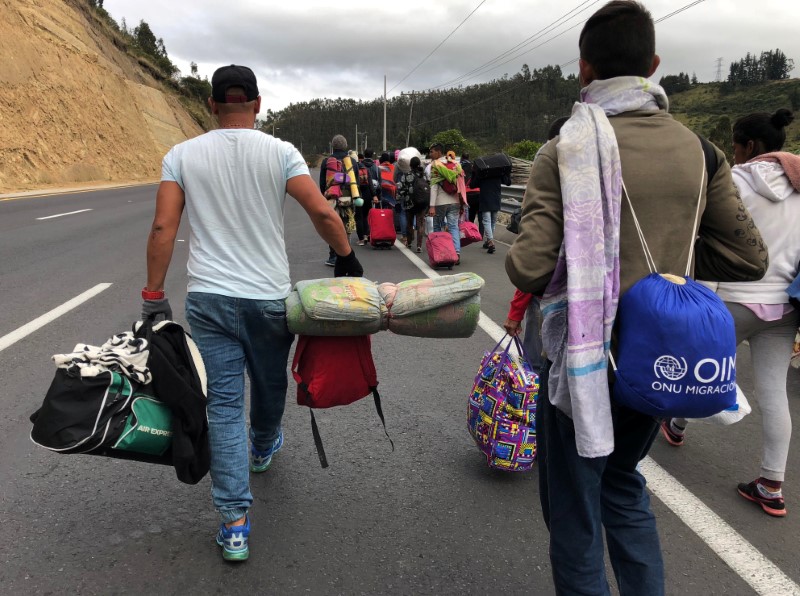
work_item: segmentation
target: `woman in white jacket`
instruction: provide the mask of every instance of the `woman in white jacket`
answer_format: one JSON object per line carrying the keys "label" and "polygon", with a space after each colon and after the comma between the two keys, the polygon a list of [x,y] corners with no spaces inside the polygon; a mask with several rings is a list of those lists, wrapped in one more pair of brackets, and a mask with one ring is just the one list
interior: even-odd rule
{"label": "woman in white jacket", "polygon": [[[787,394],[787,373],[800,313],[789,304],[788,287],[797,275],[800,262],[800,156],[780,151],[785,143],[785,128],[794,118],[789,110],[781,109],[773,114],[757,113],[740,118],[733,126],[734,158],[733,177],[743,200],[769,249],[769,267],[763,279],[755,282],[718,284],[717,293],[725,302],[735,321],[737,343],[748,339],[754,374],[755,395],[762,413],[763,444],[760,475],[755,481],[738,485],[738,493],[746,499],[759,504],[766,513],[775,516],[786,516],[782,488],[792,429]],[[680,446],[684,440],[685,419],[673,419],[662,422],[661,432],[670,444]]]}

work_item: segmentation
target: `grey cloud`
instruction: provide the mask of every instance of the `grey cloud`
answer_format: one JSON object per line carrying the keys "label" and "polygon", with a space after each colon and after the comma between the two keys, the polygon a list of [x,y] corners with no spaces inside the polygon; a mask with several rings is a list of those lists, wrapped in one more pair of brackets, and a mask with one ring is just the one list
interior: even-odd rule
{"label": "grey cloud", "polygon": [[[130,25],[143,18],[164,41],[172,59],[201,64],[200,74],[210,76],[216,66],[233,62],[251,65],[258,75],[262,92],[274,109],[317,97],[347,97],[369,100],[382,95],[384,73],[392,87],[452,30],[465,15],[476,6],[479,0],[451,0],[436,3],[420,0],[407,0],[392,6],[356,4],[346,18],[336,18],[318,2],[230,2],[222,12],[218,0],[174,0],[166,5],[128,0],[105,0],[105,7],[118,19],[125,14]],[[730,61],[742,57],[747,51],[756,52],[777,47],[800,62],[800,40],[791,29],[800,17],[800,3],[777,0],[759,0],[757,10],[750,1],[705,2],[657,26],[657,44],[663,63],[655,78],[680,71],[695,72],[701,80],[712,80],[716,57],[725,57],[724,76]],[[545,0],[489,0],[432,57],[394,91],[423,90],[458,77],[532,35],[580,3],[555,3]],[[524,62],[532,69],[551,64],[562,64],[576,58],[579,26],[531,52],[465,83],[472,84],[518,72]],[[669,13],[689,1],[657,0],[645,1],[656,19]],[[532,43],[533,47],[589,16],[602,2],[585,4],[586,10],[568,24]],[[575,72],[576,66],[571,64],[564,73]]]}

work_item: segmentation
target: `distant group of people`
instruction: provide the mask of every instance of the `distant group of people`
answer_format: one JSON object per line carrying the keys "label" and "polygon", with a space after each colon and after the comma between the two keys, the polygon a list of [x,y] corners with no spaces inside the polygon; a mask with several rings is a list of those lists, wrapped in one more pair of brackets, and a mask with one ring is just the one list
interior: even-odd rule
{"label": "distant group of people", "polygon": [[[510,174],[494,177],[480,177],[465,152],[458,160],[454,151],[446,151],[441,143],[431,143],[426,160],[419,153],[403,160],[399,150],[383,152],[377,160],[373,160],[374,150],[367,148],[362,155],[350,150],[344,135],[335,135],[331,141],[332,153],[320,162],[319,186],[322,193],[328,192],[332,184],[341,185],[344,201],[328,199],[331,207],[339,212],[348,231],[357,233],[357,245],[362,246],[370,242],[369,211],[376,206],[392,209],[396,212],[395,223],[399,241],[411,249],[416,241],[416,252],[421,254],[426,217],[432,218],[434,231],[438,232],[446,229],[452,237],[459,264],[461,252],[460,221],[479,221],[481,233],[484,239],[483,247],[489,255],[495,253],[494,234],[498,213],[501,209],[501,184],[511,185]],[[357,167],[353,174],[358,181],[357,190],[359,198],[354,207],[350,207],[350,192],[347,181],[335,183],[330,171],[342,169],[339,163],[347,155]],[[428,183],[429,192],[424,203],[413,199],[416,179],[424,178]],[[325,264],[334,267],[336,259],[332,249]],[[347,227],[352,210],[353,225]]]}
{"label": "distant group of people", "polygon": [[[525,328],[525,347],[541,379],[537,419],[540,502],[550,536],[550,560],[558,594],[609,594],[604,561],[604,541],[621,594],[664,594],[664,568],[655,519],[638,465],[660,431],[676,447],[686,441],[687,420],[660,420],[612,402],[607,359],[620,348],[611,334],[619,298],[649,272],[651,259],[661,271],[682,273],[688,260],[692,276],[710,283],[734,316],[737,342],[749,340],[764,434],[761,469],[756,480],[738,485],[739,494],[773,516],[786,515],[782,489],[791,430],[785,375],[800,313],[785,291],[798,274],[800,259],[800,158],[781,151],[792,115],[788,110],[742,117],[733,128],[735,164],[732,170],[720,149],[711,148],[712,172],[696,135],[669,115],[664,90],[647,80],[659,66],[652,16],[638,1],[612,0],[585,21],[579,40],[581,96],[569,119],[558,120],[532,166],[522,207],[520,233],[504,259],[508,276],[518,290],[504,328],[513,335]],[[430,145],[427,165],[419,154],[400,164],[396,152],[354,154],[341,134],[333,137],[331,155],[314,182],[303,157],[292,145],[252,129],[261,101],[252,70],[231,64],[215,71],[209,104],[221,127],[173,147],[164,159],[154,220],[148,241],[143,317],[172,316],[163,287],[182,213],[187,208],[191,233],[186,316],[208,372],[208,410],[213,504],[222,518],[216,539],[227,561],[248,558],[250,491],[249,472],[264,473],[283,444],[281,425],[287,390],[286,365],[293,338],[286,325],[284,300],[291,289],[282,212],[286,192],[301,204],[330,250],[327,262],[337,275],[361,276],[363,272],[348,237],[356,232],[359,246],[369,242],[368,212],[380,204],[396,210],[401,242],[420,251],[426,217],[433,217],[436,232],[448,228],[460,260],[459,220],[467,218],[469,188],[483,228],[485,250],[493,254],[502,178],[479,180],[467,154],[458,159],[439,144]],[[245,370],[252,380],[248,431],[244,395]],[[414,201],[417,182],[428,182],[429,201]],[[590,366],[576,367],[576,355],[598,357]],[[342,187],[331,193],[332,179]]]}

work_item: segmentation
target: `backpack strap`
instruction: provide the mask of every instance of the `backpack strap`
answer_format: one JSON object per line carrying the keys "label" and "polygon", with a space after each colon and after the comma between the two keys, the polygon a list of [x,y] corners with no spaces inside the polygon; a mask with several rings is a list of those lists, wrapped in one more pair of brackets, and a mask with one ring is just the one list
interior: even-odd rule
{"label": "backpack strap", "polygon": [[[700,208],[704,188],[707,188],[709,178],[708,174],[709,158],[709,154],[706,150],[706,145],[711,145],[707,141],[703,144],[703,138],[698,136],[701,140],[704,156],[704,166],[701,176],[701,180],[695,216],[691,232],[690,248],[685,275],[689,276],[693,256],[698,225]],[[651,273],[657,273],[658,271],[656,264],[647,244],[641,227],[630,199],[624,180],[621,179],[622,190],[625,196],[633,217],[635,226],[642,246],[649,269]],[[712,146],[711,151],[716,161],[716,154]],[[716,172],[716,163],[715,161],[714,172]]]}
{"label": "backpack strap", "polygon": [[[373,396],[376,409],[378,415],[383,425],[384,431],[391,446],[393,452],[395,450],[394,445],[392,440],[388,434],[386,427],[385,419],[383,413],[379,394],[376,387],[372,387],[371,389]],[[323,467],[327,467],[324,464]]]}
{"label": "backpack strap", "polygon": [[312,433],[315,446],[321,465],[323,469],[329,466],[319,430],[316,421],[313,409],[309,408],[311,419]]}
{"label": "backpack strap", "polygon": [[707,178],[706,187],[710,186],[711,181],[715,175],[719,168],[718,156],[714,147],[708,140],[697,133],[697,137],[699,138],[704,155]]}

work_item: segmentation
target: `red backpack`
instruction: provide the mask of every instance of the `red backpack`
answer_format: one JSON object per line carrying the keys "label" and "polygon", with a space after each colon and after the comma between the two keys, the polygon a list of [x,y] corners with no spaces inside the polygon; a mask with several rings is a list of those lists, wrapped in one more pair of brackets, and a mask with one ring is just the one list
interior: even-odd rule
{"label": "red backpack", "polygon": [[364,164],[358,163],[358,185],[361,187],[371,187],[371,183],[369,169]]}
{"label": "red backpack", "polygon": [[[445,179],[441,182],[441,186],[444,191],[449,194],[455,194],[459,191],[456,184]],[[450,170],[454,171],[458,168],[456,162],[451,161],[448,160],[443,164]]]}
{"label": "red backpack", "polygon": [[396,185],[394,181],[394,165],[386,163],[379,165],[381,193],[382,197],[394,200],[396,197]]}
{"label": "red backpack", "polygon": [[344,167],[341,160],[332,157],[328,157],[325,163],[326,172],[325,177],[326,185],[326,189],[324,194],[327,199],[339,199],[342,195],[342,187],[346,181],[346,175],[344,171]]}
{"label": "red backpack", "polygon": [[313,409],[348,405],[365,397],[372,393],[377,412],[393,450],[394,446],[387,432],[379,394],[377,390],[377,375],[371,352],[371,340],[369,335],[346,337],[329,337],[300,335],[292,364],[292,372],[297,385],[297,404],[310,407],[313,438],[322,467],[327,468],[328,464]]}

